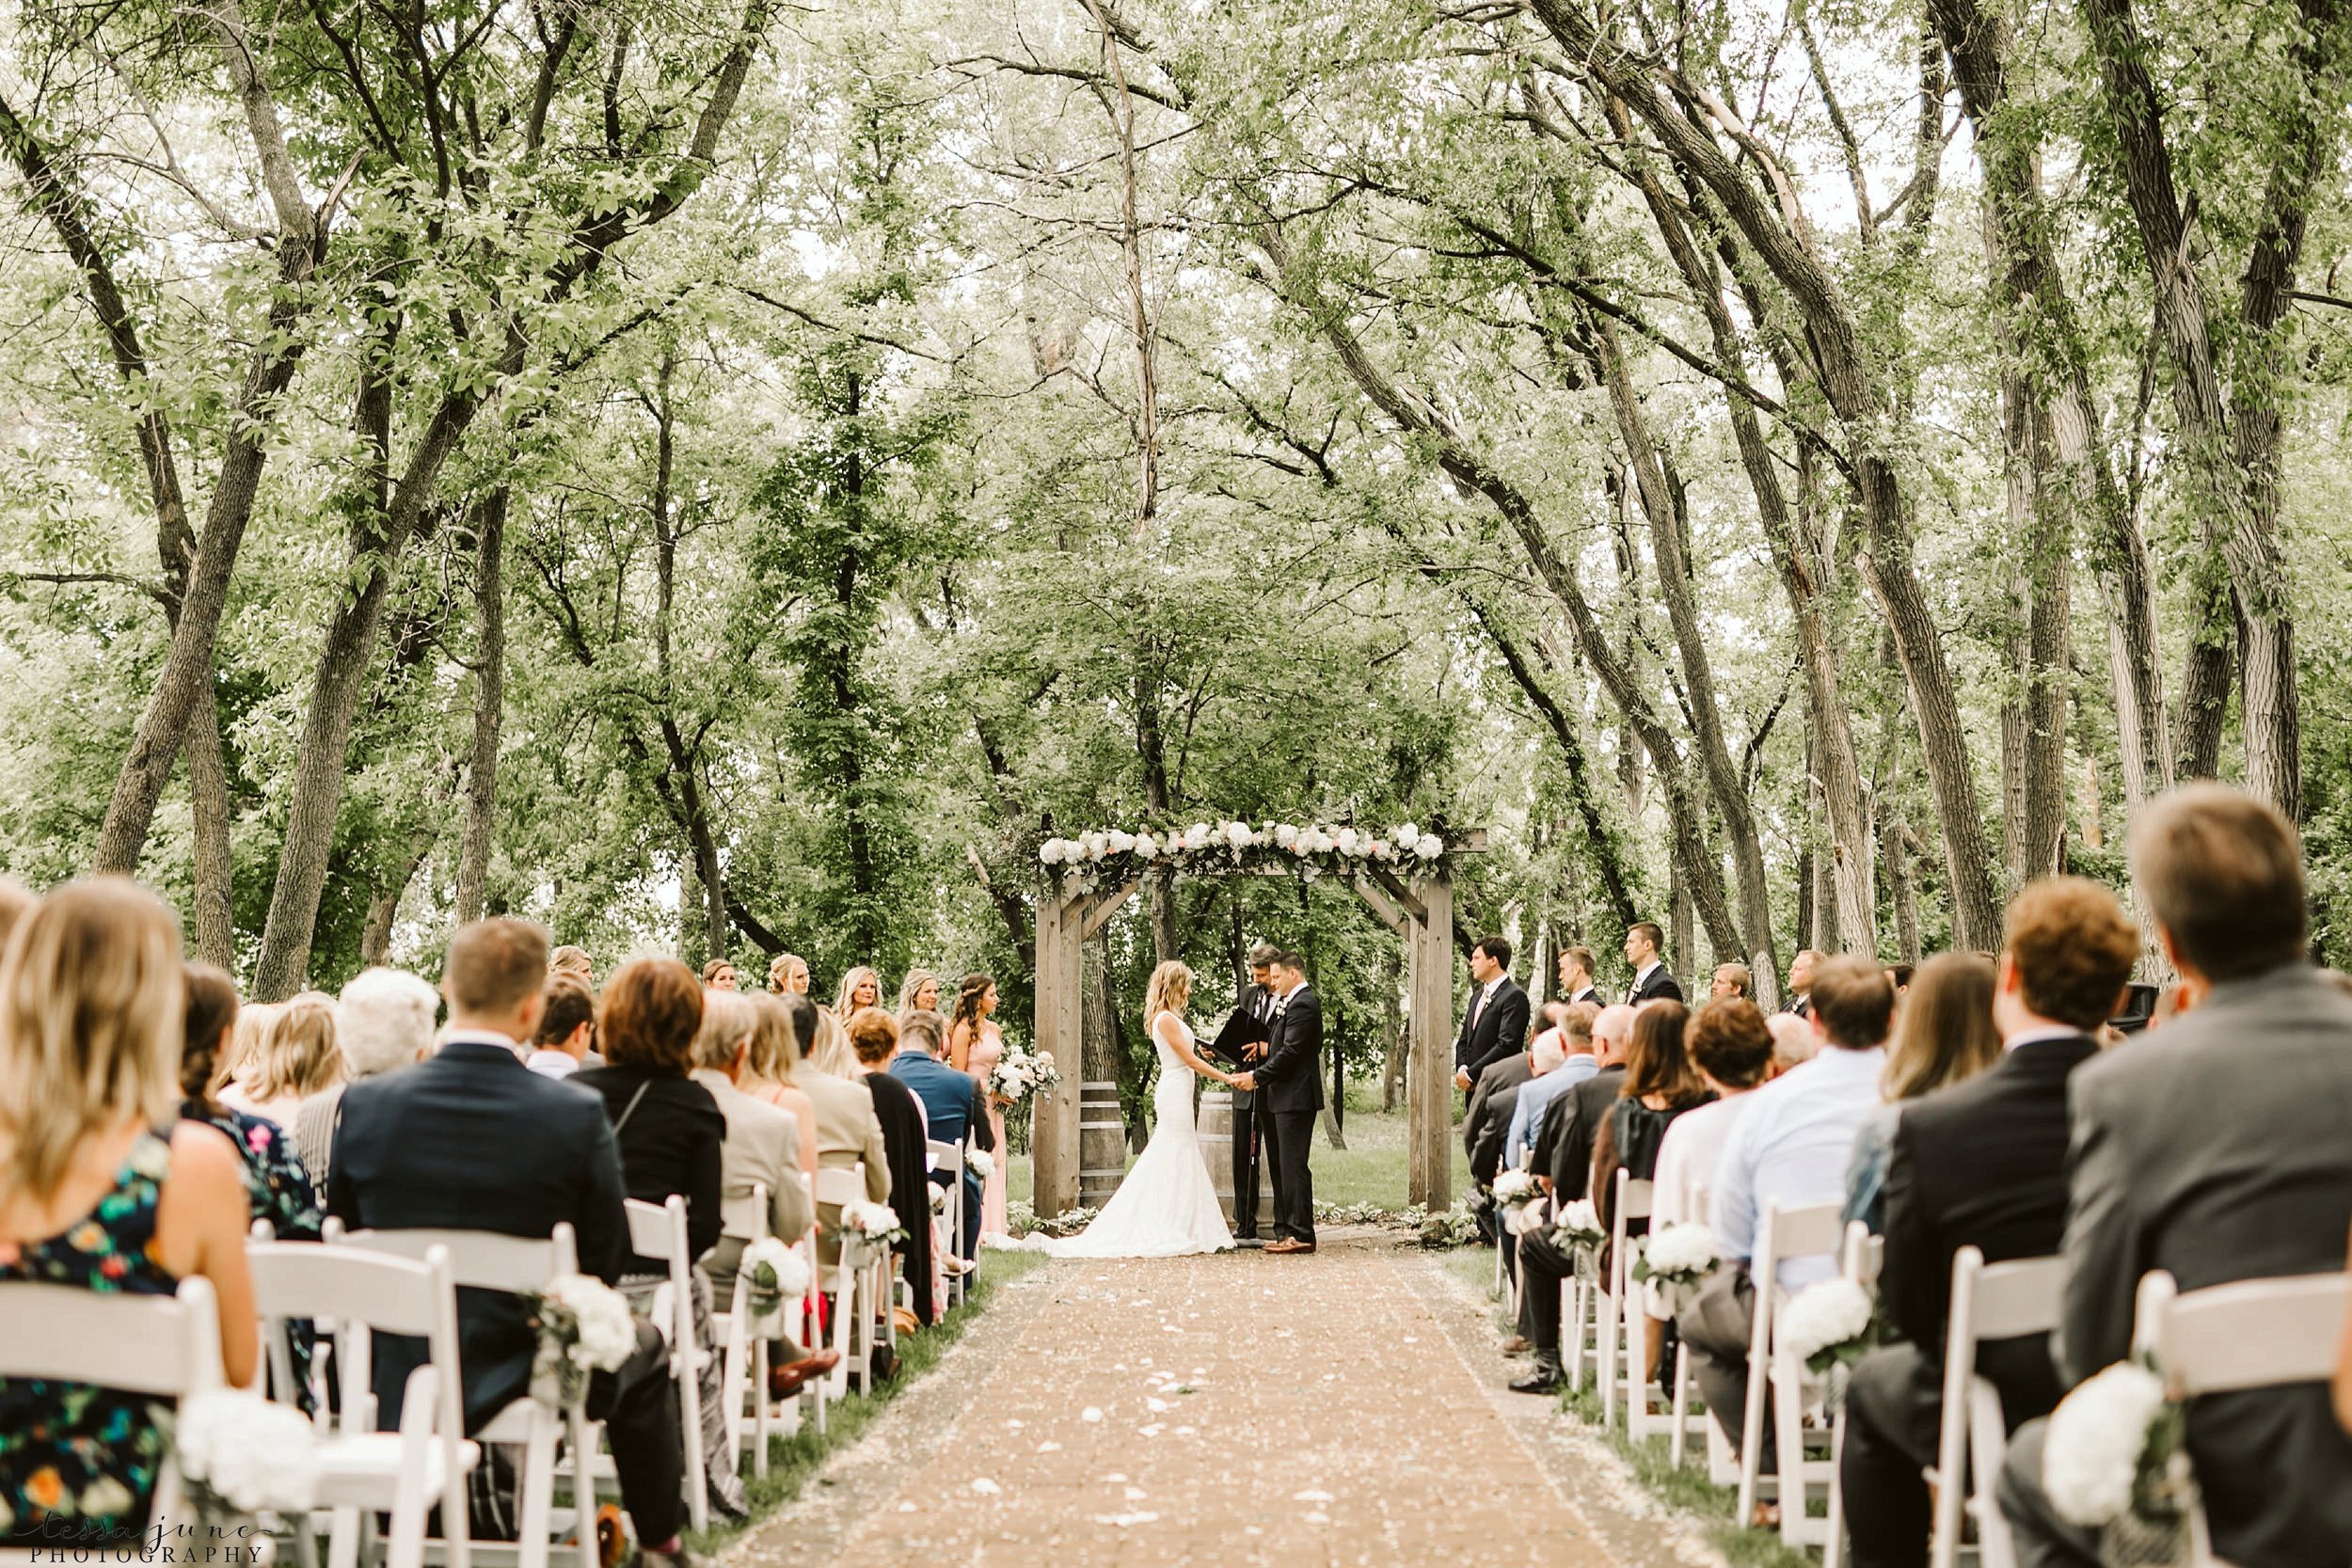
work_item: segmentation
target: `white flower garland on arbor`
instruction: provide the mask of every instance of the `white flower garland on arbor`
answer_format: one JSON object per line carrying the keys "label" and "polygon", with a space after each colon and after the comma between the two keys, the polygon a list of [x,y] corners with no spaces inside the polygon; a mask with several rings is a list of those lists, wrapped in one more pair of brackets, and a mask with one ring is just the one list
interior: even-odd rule
{"label": "white flower garland on arbor", "polygon": [[1405,867],[1435,864],[1448,850],[1441,835],[1406,822],[1384,834],[1355,827],[1227,821],[1216,824],[1199,822],[1181,832],[1098,830],[1069,838],[1049,837],[1039,849],[1039,860],[1049,875],[1092,881],[1104,871],[1132,872],[1156,865],[1193,870],[1238,871],[1256,865],[1297,864],[1310,877],[1326,872],[1346,872],[1376,865]]}

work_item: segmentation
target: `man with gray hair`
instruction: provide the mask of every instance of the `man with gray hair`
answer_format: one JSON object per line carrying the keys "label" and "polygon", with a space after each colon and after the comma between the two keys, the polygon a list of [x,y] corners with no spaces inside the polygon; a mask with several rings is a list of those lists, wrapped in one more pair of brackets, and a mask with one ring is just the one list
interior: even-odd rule
{"label": "man with gray hair", "polygon": [[366,969],[344,986],[335,1005],[336,1037],[345,1062],[345,1081],[305,1100],[296,1111],[293,1132],[298,1152],[320,1191],[325,1191],[335,1125],[340,1116],[342,1097],[348,1084],[411,1065],[430,1053],[440,996],[431,984],[405,971],[381,966]]}

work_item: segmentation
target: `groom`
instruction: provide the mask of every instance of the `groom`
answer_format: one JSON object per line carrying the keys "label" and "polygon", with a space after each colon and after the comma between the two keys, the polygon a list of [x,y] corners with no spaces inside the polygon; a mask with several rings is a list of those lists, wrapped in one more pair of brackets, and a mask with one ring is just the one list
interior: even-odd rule
{"label": "groom", "polygon": [[1264,1062],[1234,1078],[1236,1087],[1252,1090],[1273,1188],[1275,1241],[1263,1249],[1268,1254],[1312,1254],[1316,1249],[1309,1153],[1315,1118],[1324,1105],[1320,1059],[1324,1036],[1320,1001],[1306,983],[1302,958],[1288,951],[1274,956],[1269,969],[1275,1002]]}

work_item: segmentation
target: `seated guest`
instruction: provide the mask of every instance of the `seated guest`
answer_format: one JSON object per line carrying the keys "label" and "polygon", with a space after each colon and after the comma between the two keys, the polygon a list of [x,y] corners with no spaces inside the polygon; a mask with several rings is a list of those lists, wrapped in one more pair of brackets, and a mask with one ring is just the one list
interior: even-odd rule
{"label": "seated guest", "polygon": [[1557,1033],[1563,1058],[1559,1067],[1530,1081],[1516,1096],[1505,1133],[1502,1164],[1515,1169],[1526,1169],[1549,1106],[1562,1095],[1597,1075],[1600,1069],[1595,1043],[1596,1023],[1604,1009],[1587,1001],[1563,1006]]}
{"label": "seated guest", "polygon": [[1898,1009],[1882,1091],[1885,1102],[1867,1117],[1856,1139],[1847,1175],[1845,1218],[1863,1221],[1874,1233],[1882,1233],[1883,1182],[1898,1115],[1903,1104],[1970,1078],[1991,1067],[2001,1056],[2001,1037],[1994,1022],[1995,967],[1991,960],[1974,953],[1947,953],[1930,959],[1917,974],[1915,992]]}
{"label": "seated guest", "polygon": [[[1692,1064],[1685,1043],[1690,1012],[1680,1002],[1660,1001],[1642,1008],[1635,1022],[1619,1098],[1603,1117],[1595,1138],[1590,1193],[1604,1230],[1613,1227],[1617,1171],[1626,1169],[1633,1180],[1653,1180],[1660,1144],[1668,1129],[1679,1117],[1708,1102],[1713,1096]],[[1629,1234],[1647,1235],[1647,1220],[1629,1221]],[[1603,1256],[1602,1273],[1612,1272],[1608,1259]]]}
{"label": "seated guest", "polygon": [[890,1181],[889,1199],[908,1235],[899,1244],[904,1277],[912,1291],[917,1318],[926,1324],[936,1321],[937,1307],[930,1225],[928,1132],[923,1104],[912,1089],[889,1071],[898,1048],[898,1031],[894,1018],[875,1006],[852,1013],[845,1029],[880,1123]]}
{"label": "seated guest", "polygon": [[344,1080],[342,1057],[336,1038],[334,999],[322,991],[303,992],[282,1006],[270,1020],[262,1038],[254,1072],[248,1084],[224,1091],[220,1098],[228,1105],[292,1129],[302,1101],[333,1088]]}
{"label": "seated guest", "polygon": [[1540,1016],[1541,1030],[1534,1041],[1486,1068],[1471,1096],[1463,1125],[1463,1139],[1472,1179],[1481,1188],[1490,1188],[1502,1165],[1510,1127],[1521,1091],[1565,1062],[1558,1029],[1565,1004],[1546,1003]]}
{"label": "seated guest", "polygon": [[[1892,1123],[1880,1304],[1900,1343],[1869,1353],[1852,1372],[1841,1467],[1855,1562],[1862,1568],[1927,1563],[1931,1504],[1921,1468],[1936,1462],[1952,1259],[1962,1246],[1976,1245],[1990,1263],[2055,1254],[2065,1220],[2068,1080],[2099,1051],[2094,1035],[2120,999],[2139,952],[2137,930],[2107,890],[2081,878],[2052,878],[2030,883],[2009,906],[2005,948],[1987,998],[1979,998],[1977,969],[1994,967],[1975,955],[1941,954],[1920,969],[1887,1068],[1889,1088],[1912,1082],[1921,1064],[1900,1043],[1923,1013],[1935,1009],[1949,1033],[1969,1033],[1977,1021],[1953,1016],[1954,1006],[1983,1006],[2006,1053],[1988,1069],[1907,1101]],[[2050,1411],[2058,1397],[2044,1336],[1986,1342],[1977,1368],[2000,1391],[2009,1427]]]}
{"label": "seated guest", "polygon": [[[124,879],[106,878],[71,885],[51,895],[20,921],[0,965],[0,1282],[35,1282],[112,1294],[170,1296],[183,1278],[199,1275],[212,1283],[219,1309],[222,1363],[230,1385],[249,1386],[258,1361],[254,1302],[245,1252],[249,1180],[246,1164],[220,1131],[174,1116],[183,1091],[178,1073],[184,1005],[180,927],[161,902]],[[160,1465],[168,1446],[170,1409],[134,1393],[47,1380],[0,1377],[0,1542],[13,1547],[125,1546],[147,1531]]]}
{"label": "seated guest", "polygon": [[210,1085],[219,1055],[233,1026],[239,1001],[233,983],[224,972],[209,964],[184,965],[183,1044],[180,1060],[181,1118],[215,1127],[232,1142],[244,1162],[250,1218],[267,1219],[278,1240],[317,1241],[323,1231],[319,1190],[294,1138],[274,1122],[230,1109],[210,1097]]}
{"label": "seated guest", "polygon": [[[2169,793],[2137,814],[2129,839],[2134,879],[2168,957],[2195,1001],[2164,1027],[2081,1066],[2070,1082],[2071,1135],[2062,1316],[2051,1348],[2062,1387],[2130,1356],[2135,1291],[2144,1272],[2165,1270],[2185,1292],[2248,1279],[2339,1269],[2352,1212],[2352,1139],[2345,1136],[2344,1107],[2352,1102],[2352,1001],[2305,963],[2308,907],[2296,830],[2269,806],[2222,785],[2197,784]],[[2334,1568],[2352,1560],[2352,1441],[2331,1418],[2324,1381],[2199,1398],[2188,1404],[2185,1439],[2218,1560],[2274,1568]],[[2043,1424],[2035,1422],[2017,1433],[1999,1496],[2028,1568],[2097,1561],[2096,1543],[2058,1518],[2041,1486]]]}
{"label": "seated guest", "polygon": [[[1719,1160],[1711,1199],[1711,1224],[1730,1285],[1723,1290],[1711,1282],[1677,1318],[1677,1328],[1692,1354],[1693,1370],[1707,1404],[1736,1448],[1742,1435],[1755,1288],[1747,1275],[1765,1212],[1774,1204],[1786,1209],[1842,1202],[1844,1176],[1859,1124],[1879,1102],[1885,1037],[1893,1005],[1893,991],[1877,965],[1849,954],[1822,959],[1813,970],[1810,1023],[1823,1044],[1820,1053],[1756,1091]],[[1823,1256],[1789,1259],[1777,1265],[1777,1285],[1790,1293],[1836,1273],[1833,1258]],[[1771,1464],[1772,1426],[1767,1420],[1763,1460]]]}
{"label": "seated guest", "polygon": [[559,1081],[570,1077],[589,1064],[586,1060],[596,1043],[596,997],[587,985],[571,974],[551,974],[546,988],[545,1007],[525,1064],[531,1070]]}
{"label": "seated guest", "polygon": [[[797,1038],[811,1042],[795,1081],[816,1107],[819,1168],[863,1168],[866,1200],[887,1203],[893,1196],[892,1167],[873,1097],[842,1025],[804,993],[786,992],[781,997],[792,1019]],[[820,1262],[830,1267],[839,1261],[839,1207],[819,1203],[818,1229]]]}
{"label": "seated guest", "polygon": [[[930,1141],[959,1145],[969,1138],[974,1146],[993,1154],[997,1148],[984,1088],[974,1076],[958,1071],[939,1058],[945,1048],[945,1022],[936,1012],[917,1010],[899,1020],[898,1052],[888,1067],[891,1074],[912,1089],[924,1105]],[[969,1263],[977,1255],[983,1183],[969,1167],[962,1173],[962,1223],[958,1257]],[[945,1187],[949,1173],[930,1172],[930,1180]]]}
{"label": "seated guest", "polygon": [[[805,1236],[815,1220],[813,1201],[799,1171],[800,1129],[794,1114],[743,1092],[754,1017],[752,998],[713,991],[706,996],[702,1025],[694,1037],[692,1079],[709,1093],[726,1124],[722,1155],[722,1201],[732,1204],[750,1198],[755,1182],[768,1188],[767,1233],[791,1243]],[[730,1303],[744,1237],[722,1234],[705,1263],[716,1303]]]}
{"label": "seated guest", "polygon": [[1750,999],[1753,992],[1753,980],[1751,973],[1745,965],[1738,962],[1727,962],[1716,966],[1710,980],[1709,1000],[1737,999]]}
{"label": "seated guest", "polygon": [[[573,1226],[581,1271],[615,1284],[629,1258],[621,1167],[611,1126],[599,1100],[526,1069],[518,1043],[532,1037],[544,1004],[548,946],[541,927],[503,917],[462,927],[450,941],[443,981],[452,1018],[443,1048],[412,1069],[362,1080],[346,1089],[330,1166],[327,1211],[351,1227],[471,1229],[545,1239],[560,1222]],[[587,1413],[604,1423],[624,1504],[647,1556],[675,1564],[690,1560],[681,1544],[683,1452],[666,1346],[652,1324],[639,1321],[636,1350],[618,1370],[592,1376]],[[461,1368],[469,1433],[528,1393],[537,1339],[524,1301],[502,1291],[459,1291]],[[407,1373],[422,1359],[415,1342],[379,1336],[373,1353],[380,1426],[396,1428]]]}
{"label": "seated guest", "polygon": [[593,990],[595,980],[592,958],[585,949],[574,944],[564,944],[555,948],[550,955],[548,966],[551,975],[566,975],[574,977]]}
{"label": "seated guest", "polygon": [[1622,1003],[1602,1010],[1594,1022],[1594,1045],[1597,1068],[1590,1077],[1552,1101],[1534,1145],[1529,1169],[1547,1183],[1556,1200],[1564,1204],[1587,1196],[1593,1143],[1599,1125],[1618,1100],[1637,1009]]}
{"label": "seated guest", "polygon": [[[1653,1175],[1652,1234],[1677,1223],[1707,1221],[1708,1216],[1691,1206],[1694,1188],[1711,1189],[1722,1150],[1747,1107],[1750,1094],[1769,1078],[1772,1039],[1764,1015],[1746,999],[1723,999],[1708,1003],[1690,1017],[1685,1042],[1695,1072],[1716,1098],[1674,1119],[1661,1141]],[[1662,1292],[1653,1288],[1646,1292],[1648,1316],[1661,1323],[1672,1321]],[[1662,1331],[1653,1331],[1653,1340],[1662,1344]]]}
{"label": "seated guest", "polygon": [[250,1114],[251,1087],[261,1067],[262,1044],[271,1023],[286,1004],[246,1003],[240,1006],[225,1050],[215,1070],[212,1099]]}
{"label": "seated guest", "polygon": [[796,1080],[802,1052],[792,1023],[792,1011],[779,995],[772,993],[752,997],[753,1023],[744,1075],[736,1080],[739,1088],[755,1098],[790,1112],[796,1117],[801,1140],[796,1161],[799,1169],[813,1183],[818,1162],[818,1137],[815,1103]]}
{"label": "seated guest", "polygon": [[377,967],[363,971],[345,985],[335,1003],[336,1038],[343,1059],[345,1081],[303,1101],[291,1130],[305,1164],[322,1195],[326,1184],[334,1125],[341,1113],[341,1100],[349,1083],[412,1065],[429,1054],[440,999],[430,984],[417,976],[395,969]]}
{"label": "seated guest", "polygon": [[1820,1037],[1810,1024],[1812,1006],[1809,991],[1804,1003],[1804,1011],[1786,1010],[1769,1017],[1768,1025],[1773,1040],[1773,1071],[1776,1076],[1814,1058],[1820,1048]]}

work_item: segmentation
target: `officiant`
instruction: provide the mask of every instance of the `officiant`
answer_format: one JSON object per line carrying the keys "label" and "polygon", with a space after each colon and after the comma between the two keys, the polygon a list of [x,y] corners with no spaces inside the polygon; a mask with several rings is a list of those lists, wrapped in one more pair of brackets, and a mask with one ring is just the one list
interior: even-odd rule
{"label": "officiant", "polygon": [[[1213,1053],[1244,1070],[1264,1060],[1267,1025],[1276,1003],[1269,968],[1280,950],[1261,942],[1247,956],[1252,983],[1243,991],[1234,1012],[1211,1046]],[[1232,1164],[1233,1204],[1233,1232],[1236,1242],[1249,1246],[1261,1243],[1257,1228],[1261,1155],[1253,1090],[1236,1087],[1232,1090]]]}

